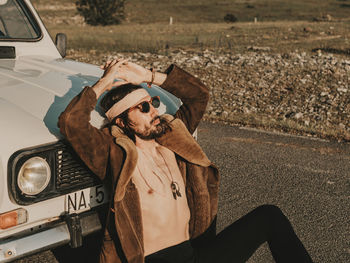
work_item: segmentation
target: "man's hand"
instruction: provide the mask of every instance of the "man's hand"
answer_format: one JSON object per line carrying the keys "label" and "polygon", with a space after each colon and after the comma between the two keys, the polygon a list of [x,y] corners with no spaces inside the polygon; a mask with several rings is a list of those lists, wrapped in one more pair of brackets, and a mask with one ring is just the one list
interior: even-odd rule
{"label": "man's hand", "polygon": [[151,81],[152,75],[151,71],[141,66],[131,62],[126,61],[126,62],[121,64],[118,69],[117,77],[129,83],[131,83],[135,85],[138,85],[144,82],[148,82]]}
{"label": "man's hand", "polygon": [[101,78],[94,84],[93,89],[95,91],[97,98],[101,96],[104,92],[109,90],[115,87],[128,83],[128,82],[124,80],[120,80],[115,82],[115,79],[118,78],[118,70],[121,64],[128,62],[126,61],[128,60],[111,60],[113,61],[108,61],[104,64],[106,65],[101,66],[101,69],[104,69],[104,72]]}
{"label": "man's hand", "polygon": [[[104,73],[100,80],[95,84],[93,88],[96,93],[97,98],[107,90],[109,90],[113,87],[117,87],[127,83],[131,83],[135,85],[138,85],[144,82],[150,82],[152,79],[152,72],[149,70],[141,66],[126,60],[116,60],[108,61],[101,67],[104,71]],[[160,85],[164,82],[166,78],[166,74],[156,72],[155,77],[153,81],[155,84]]]}
{"label": "man's hand", "polygon": [[118,79],[116,85],[120,86],[121,85],[127,83],[131,83],[135,85],[138,85],[144,82],[150,81],[152,76],[150,71],[141,66],[126,60],[114,60],[110,61],[107,61],[105,65],[101,66],[105,71],[102,77],[104,79],[113,80]]}
{"label": "man's hand", "polygon": [[[119,67],[118,74],[118,78],[122,79],[129,83],[131,83],[135,85],[138,85],[144,82],[151,82],[152,80],[152,71],[141,66],[131,62],[126,61],[126,62],[121,64]],[[154,75],[153,83],[157,85],[161,85],[165,80],[167,76],[167,75],[159,72],[155,72],[155,77]]]}

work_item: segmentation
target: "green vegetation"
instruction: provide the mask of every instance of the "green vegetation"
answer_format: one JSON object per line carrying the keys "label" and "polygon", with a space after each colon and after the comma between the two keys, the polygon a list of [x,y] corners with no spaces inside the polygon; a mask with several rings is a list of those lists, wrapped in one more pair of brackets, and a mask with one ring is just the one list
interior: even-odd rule
{"label": "green vegetation", "polygon": [[111,25],[120,24],[123,19],[124,21],[124,4],[125,0],[77,0],[76,3],[77,10],[84,18],[85,22],[91,25]]}

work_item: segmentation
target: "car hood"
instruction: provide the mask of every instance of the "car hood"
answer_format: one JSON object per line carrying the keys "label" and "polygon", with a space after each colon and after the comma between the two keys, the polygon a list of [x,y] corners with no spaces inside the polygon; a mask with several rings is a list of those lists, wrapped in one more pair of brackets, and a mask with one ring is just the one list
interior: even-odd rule
{"label": "car hood", "polygon": [[[64,59],[54,59],[47,57],[21,57],[15,60],[0,60],[0,135],[1,155],[6,158],[16,150],[28,147],[55,141],[61,137],[57,125],[58,117],[74,96],[78,94],[84,86],[91,85],[97,81],[102,72],[98,67],[87,64]],[[97,127],[102,121],[102,117],[95,113],[93,115],[93,122]]]}

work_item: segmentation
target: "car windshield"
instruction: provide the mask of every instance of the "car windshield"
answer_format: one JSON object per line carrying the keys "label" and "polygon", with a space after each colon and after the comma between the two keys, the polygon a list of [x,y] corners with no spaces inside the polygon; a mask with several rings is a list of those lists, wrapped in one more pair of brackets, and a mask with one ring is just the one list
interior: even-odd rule
{"label": "car windshield", "polygon": [[0,41],[19,40],[34,40],[39,38],[41,33],[39,28],[31,13],[26,7],[22,0],[0,0]]}

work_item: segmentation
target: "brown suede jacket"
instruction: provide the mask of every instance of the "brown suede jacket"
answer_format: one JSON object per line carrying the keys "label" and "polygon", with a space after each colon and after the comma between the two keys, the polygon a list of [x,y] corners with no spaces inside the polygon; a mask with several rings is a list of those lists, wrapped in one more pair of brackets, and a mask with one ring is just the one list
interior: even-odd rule
{"label": "brown suede jacket", "polygon": [[[100,256],[100,262],[119,262],[140,263],[144,262],[143,234],[139,196],[134,184],[130,179],[137,162],[137,153],[134,142],[125,135],[115,126],[111,129],[99,130],[90,124],[90,115],[97,102],[96,96],[92,88],[87,87],[73,99],[59,118],[59,125],[61,132],[67,139],[80,157],[93,172],[103,180],[107,180],[111,175],[114,197],[114,228],[117,234],[113,236],[109,227],[111,223],[107,221],[107,226]],[[174,117],[168,115],[172,129],[156,141],[171,150],[176,154],[178,164],[186,185],[186,192],[191,215],[189,228],[191,240],[197,237],[206,231],[215,220],[217,212],[219,176],[217,168],[209,160],[196,141],[191,135],[197,127],[205,111],[209,96],[208,89],[196,78],[176,66],[172,65],[167,69],[167,80],[160,86],[181,99],[183,103]]]}

